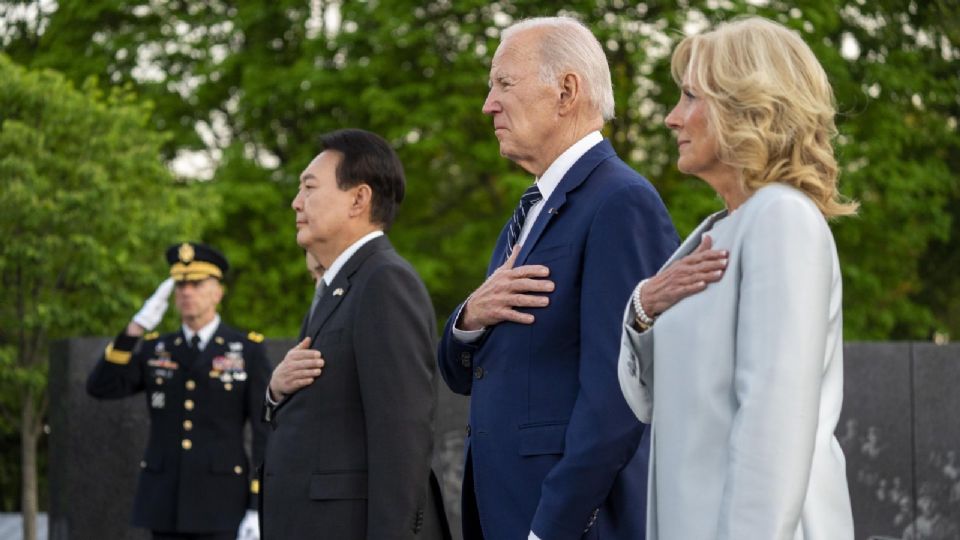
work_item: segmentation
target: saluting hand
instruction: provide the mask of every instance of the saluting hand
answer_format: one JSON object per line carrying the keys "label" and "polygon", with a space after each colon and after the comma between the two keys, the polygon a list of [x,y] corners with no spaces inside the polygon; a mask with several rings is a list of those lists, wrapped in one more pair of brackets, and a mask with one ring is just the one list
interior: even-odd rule
{"label": "saluting hand", "polygon": [[300,389],[311,384],[321,373],[325,362],[320,352],[309,348],[312,338],[306,337],[296,346],[288,351],[283,359],[273,371],[269,386],[269,390],[273,399],[279,402]]}
{"label": "saluting hand", "polygon": [[169,298],[175,286],[174,278],[167,278],[160,284],[152,295],[146,300],[141,308],[134,316],[131,322],[140,327],[132,329],[137,333],[131,333],[131,335],[139,335],[146,331],[148,332],[154,329],[160,322],[167,309]]}
{"label": "saluting hand", "polygon": [[726,250],[712,250],[712,237],[704,235],[697,249],[672,264],[647,281],[641,292],[641,304],[648,315],[656,317],[681,300],[705,289],[708,284],[719,281],[725,271],[729,254]]}
{"label": "saluting hand", "polygon": [[554,291],[554,283],[547,278],[550,272],[548,267],[541,265],[526,265],[513,268],[521,247],[518,243],[505,263],[491,274],[487,279],[468,299],[462,311],[461,322],[456,327],[463,330],[476,330],[506,321],[528,324],[534,323],[534,315],[517,311],[517,307],[546,307],[549,303],[548,297],[538,293],[546,293]]}

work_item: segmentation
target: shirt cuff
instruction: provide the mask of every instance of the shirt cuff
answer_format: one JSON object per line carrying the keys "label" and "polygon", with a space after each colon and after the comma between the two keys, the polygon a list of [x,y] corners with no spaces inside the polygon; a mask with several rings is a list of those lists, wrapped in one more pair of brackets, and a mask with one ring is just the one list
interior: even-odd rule
{"label": "shirt cuff", "polygon": [[479,340],[486,333],[486,327],[476,330],[464,330],[457,328],[457,324],[459,324],[461,315],[466,303],[465,301],[461,306],[456,315],[455,322],[452,329],[453,336],[460,342],[464,344],[470,344]]}
{"label": "shirt cuff", "polygon": [[540,540],[540,538],[531,530],[528,537],[528,540]]}
{"label": "shirt cuff", "polygon": [[268,406],[272,407],[276,407],[279,405],[279,401],[276,401],[272,399],[271,393],[269,388],[268,386],[265,392],[265,399]]}

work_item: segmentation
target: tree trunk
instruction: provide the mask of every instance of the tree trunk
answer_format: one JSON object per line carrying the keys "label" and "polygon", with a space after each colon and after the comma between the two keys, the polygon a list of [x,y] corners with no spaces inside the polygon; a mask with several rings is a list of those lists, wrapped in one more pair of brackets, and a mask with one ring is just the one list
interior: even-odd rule
{"label": "tree trunk", "polygon": [[21,500],[24,540],[37,540],[37,530],[36,521],[38,508],[37,448],[40,431],[38,423],[42,420],[39,417],[33,389],[26,389],[22,399],[21,426],[21,487],[22,495]]}

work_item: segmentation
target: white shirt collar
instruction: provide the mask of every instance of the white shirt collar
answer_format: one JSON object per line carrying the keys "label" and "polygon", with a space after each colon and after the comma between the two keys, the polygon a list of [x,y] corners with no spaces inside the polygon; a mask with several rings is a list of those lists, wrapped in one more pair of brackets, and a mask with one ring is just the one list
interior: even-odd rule
{"label": "white shirt collar", "polygon": [[204,326],[196,333],[185,324],[182,324],[182,330],[187,343],[189,344],[195,333],[199,335],[200,341],[197,347],[201,350],[205,349],[207,344],[213,336],[221,321],[219,314],[215,314],[213,320]]}
{"label": "white shirt collar", "polygon": [[544,201],[548,200],[562,179],[573,165],[588,151],[604,139],[599,131],[592,131],[571,146],[559,156],[554,161],[536,182]]}
{"label": "white shirt collar", "polygon": [[375,230],[362,237],[347,248],[340,254],[323,274],[323,280],[328,287],[331,284],[339,271],[346,263],[363,245],[376,238],[385,234],[382,230]]}

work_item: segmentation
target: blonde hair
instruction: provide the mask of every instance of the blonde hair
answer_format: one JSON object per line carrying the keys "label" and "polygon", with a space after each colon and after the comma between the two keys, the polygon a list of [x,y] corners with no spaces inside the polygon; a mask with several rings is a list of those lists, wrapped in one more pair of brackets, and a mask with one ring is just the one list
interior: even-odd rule
{"label": "blonde hair", "polygon": [[832,139],[836,136],[834,95],[826,74],[811,50],[798,34],[777,23],[756,16],[722,24],[706,33],[685,38],[674,50],[671,63],[673,78],[679,85],[683,80],[708,102],[708,123],[717,138],[721,161],[741,171],[740,180],[746,193],[750,194],[773,181],[795,186],[808,195],[827,218],[857,213],[858,203],[841,198],[837,188],[838,166],[833,152]]}

